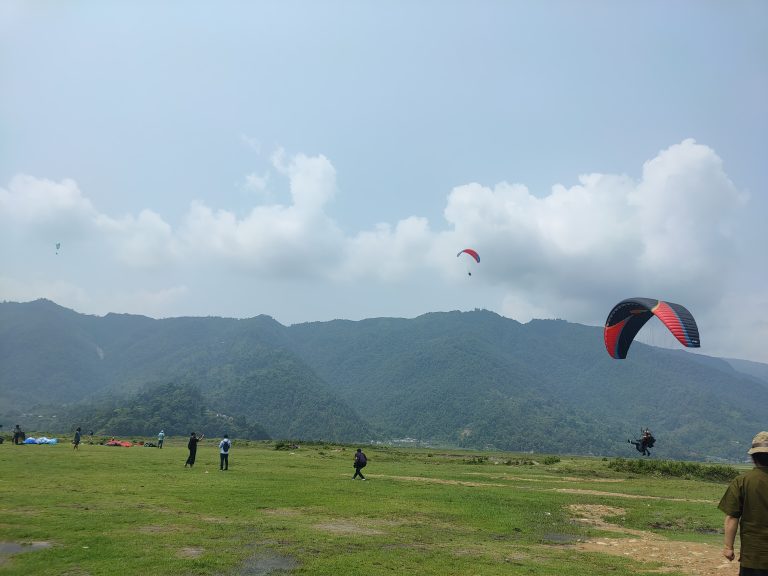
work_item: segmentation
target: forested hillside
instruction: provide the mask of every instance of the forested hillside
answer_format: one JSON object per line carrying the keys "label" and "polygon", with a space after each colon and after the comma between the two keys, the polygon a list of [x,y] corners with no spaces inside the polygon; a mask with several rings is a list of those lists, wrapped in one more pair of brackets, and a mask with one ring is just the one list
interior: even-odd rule
{"label": "forested hillside", "polygon": [[296,349],[324,380],[337,383],[340,394],[368,406],[371,423],[390,434],[436,438],[454,444],[479,447],[491,446],[514,450],[561,451],[601,454],[625,453],[626,439],[648,425],[660,439],[659,454],[681,458],[741,458],[742,445],[765,424],[757,401],[765,390],[752,378],[738,372],[724,360],[697,356],[683,351],[660,349],[635,343],[627,360],[613,360],[603,350],[602,329],[553,320],[536,320],[524,325],[489,312],[428,314],[412,320],[377,319],[353,322],[310,323],[289,328]]}
{"label": "forested hillside", "polygon": [[308,323],[285,327],[265,315],[245,320],[214,318],[179,318],[160,320],[127,315],[85,316],[43,300],[24,304],[0,303],[0,416],[6,421],[42,416],[34,424],[89,427],[84,418],[105,433],[154,433],[157,427],[188,429],[229,429],[240,436],[345,441],[388,440],[407,437],[443,445],[523,451],[634,455],[626,440],[644,426],[651,427],[659,441],[654,455],[679,458],[741,460],[745,442],[765,426],[761,408],[766,386],[764,365],[730,361],[634,343],[627,360],[612,360],[604,350],[601,329],[555,320],[536,320],[524,325],[487,311],[432,313],[412,319],[378,319]]}
{"label": "forested hillside", "polygon": [[[157,320],[137,316],[110,314],[102,318],[77,314],[42,299],[28,304],[0,303],[0,403],[4,409],[4,419],[19,420],[23,413],[35,412],[36,419],[27,418],[27,427],[41,425],[39,414],[50,427],[64,421],[69,428],[79,423],[100,433],[143,433],[149,421],[158,422],[156,415],[136,410],[145,391],[166,384],[188,387],[191,399],[199,396],[198,407],[182,410],[188,417],[178,424],[185,431],[200,429],[209,414],[224,413],[238,420],[238,430],[250,430],[249,437],[310,438],[338,441],[370,438],[370,428],[297,357],[285,349],[280,340],[286,328],[266,316],[243,320],[215,318],[180,318]],[[155,412],[166,414],[174,409],[169,395],[156,394]]]}

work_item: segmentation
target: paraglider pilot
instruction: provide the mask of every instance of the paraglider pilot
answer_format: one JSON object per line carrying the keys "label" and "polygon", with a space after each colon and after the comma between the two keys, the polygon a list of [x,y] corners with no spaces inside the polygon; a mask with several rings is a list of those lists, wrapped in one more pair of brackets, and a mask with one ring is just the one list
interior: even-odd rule
{"label": "paraglider pilot", "polygon": [[655,439],[652,434],[648,428],[642,431],[640,440],[628,440],[628,444],[629,443],[633,444],[636,448],[642,455],[646,456],[650,456],[651,454],[649,449],[653,447],[655,443]]}

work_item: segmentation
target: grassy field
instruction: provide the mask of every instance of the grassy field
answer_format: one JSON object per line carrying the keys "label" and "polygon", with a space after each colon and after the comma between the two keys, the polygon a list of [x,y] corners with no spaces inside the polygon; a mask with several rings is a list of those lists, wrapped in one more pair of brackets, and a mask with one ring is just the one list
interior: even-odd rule
{"label": "grassy field", "polygon": [[[599,549],[635,542],[634,548],[679,544],[711,554],[716,569],[723,518],[716,506],[726,484],[678,478],[659,478],[611,470],[607,460],[455,451],[363,447],[368,456],[367,481],[352,480],[354,447],[317,444],[276,451],[274,443],[234,442],[228,472],[219,472],[216,440],[202,442],[194,469],[185,468],[186,439],[168,439],[163,449],[139,447],[123,448],[84,444],[77,452],[68,444],[15,446],[6,441],[0,448],[0,575],[241,575],[298,574],[338,576],[346,574],[493,575],[634,575],[667,567],[671,574],[687,574],[685,566],[665,564],[664,556],[627,553],[605,553]],[[721,567],[717,574],[735,574]]]}

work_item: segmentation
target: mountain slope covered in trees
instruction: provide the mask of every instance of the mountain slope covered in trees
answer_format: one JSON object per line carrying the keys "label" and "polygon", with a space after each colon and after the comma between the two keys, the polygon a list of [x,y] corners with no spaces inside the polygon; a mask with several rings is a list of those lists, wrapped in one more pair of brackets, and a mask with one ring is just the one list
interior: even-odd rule
{"label": "mountain slope covered in trees", "polygon": [[642,427],[650,426],[659,440],[655,455],[680,458],[741,460],[745,444],[765,423],[760,408],[767,387],[765,365],[712,358],[683,351],[654,348],[635,342],[626,360],[613,360],[604,351],[601,329],[555,320],[535,320],[524,325],[487,311],[431,313],[412,319],[383,318],[298,324],[286,328],[265,315],[245,320],[217,318],[178,318],[159,320],[129,315],[85,316],[43,300],[24,304],[0,303],[0,405],[7,406],[5,418],[21,417],[22,413],[56,414],[70,425],[90,417],[105,429],[140,430],[173,419],[162,397],[188,392],[197,407],[181,427],[197,420],[213,429],[227,417],[232,430],[247,436],[342,441],[384,440],[407,437],[444,445],[526,451],[633,455],[626,441]]}

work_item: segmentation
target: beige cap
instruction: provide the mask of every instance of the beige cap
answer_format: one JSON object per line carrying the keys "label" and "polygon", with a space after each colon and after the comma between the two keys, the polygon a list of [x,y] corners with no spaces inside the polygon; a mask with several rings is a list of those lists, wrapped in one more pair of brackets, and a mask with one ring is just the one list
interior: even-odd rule
{"label": "beige cap", "polygon": [[753,439],[751,448],[748,452],[748,454],[763,453],[768,453],[768,431],[762,431],[757,434]]}

